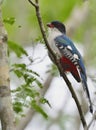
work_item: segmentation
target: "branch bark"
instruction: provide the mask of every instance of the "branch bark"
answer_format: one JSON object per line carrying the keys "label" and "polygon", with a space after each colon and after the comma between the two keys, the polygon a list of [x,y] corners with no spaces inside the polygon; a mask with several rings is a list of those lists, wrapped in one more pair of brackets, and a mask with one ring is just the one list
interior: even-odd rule
{"label": "branch bark", "polygon": [[[10,90],[10,85],[9,70],[7,55],[7,34],[3,24],[2,19],[1,8],[0,10],[0,115],[2,130],[15,130],[14,123],[14,116],[12,106],[12,104]],[[0,1],[1,2],[0,4],[0,6],[2,2]]]}
{"label": "branch bark", "polygon": [[[34,6],[34,3],[33,5],[31,0],[31,4],[33,6],[35,7],[37,19],[39,24],[42,35],[44,40],[49,52],[51,53],[57,66],[60,73],[67,85],[69,89],[76,104],[78,109],[79,113],[82,123],[82,124],[84,128],[84,130],[87,130],[88,129],[87,124],[82,111],[81,107],[76,94],[75,93],[75,92],[70,82],[65,74],[64,72],[63,74],[63,69],[61,65],[60,64],[59,60],[58,59],[53,52],[50,47],[47,40],[44,26],[42,20],[40,13],[39,4],[39,1],[37,0],[35,0],[36,5],[37,5],[39,6]],[[30,0],[28,0],[29,1],[30,3]]]}

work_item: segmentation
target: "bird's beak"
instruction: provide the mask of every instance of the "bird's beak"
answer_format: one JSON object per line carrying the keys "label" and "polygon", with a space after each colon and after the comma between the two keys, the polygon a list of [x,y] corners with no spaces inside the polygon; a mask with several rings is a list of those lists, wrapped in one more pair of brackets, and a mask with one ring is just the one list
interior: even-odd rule
{"label": "bird's beak", "polygon": [[54,27],[53,24],[49,23],[47,23],[47,25],[49,28],[53,28]]}

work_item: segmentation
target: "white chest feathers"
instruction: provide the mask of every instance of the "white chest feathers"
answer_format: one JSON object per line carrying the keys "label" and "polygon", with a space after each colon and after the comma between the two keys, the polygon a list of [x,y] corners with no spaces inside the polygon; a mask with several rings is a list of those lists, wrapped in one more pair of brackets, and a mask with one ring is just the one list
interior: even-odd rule
{"label": "white chest feathers", "polygon": [[49,29],[48,32],[49,33],[48,38],[49,45],[52,50],[54,53],[59,55],[60,57],[61,55],[61,54],[59,50],[56,46],[54,39],[58,36],[62,35],[62,33],[58,31],[58,30],[54,28],[55,29]]}

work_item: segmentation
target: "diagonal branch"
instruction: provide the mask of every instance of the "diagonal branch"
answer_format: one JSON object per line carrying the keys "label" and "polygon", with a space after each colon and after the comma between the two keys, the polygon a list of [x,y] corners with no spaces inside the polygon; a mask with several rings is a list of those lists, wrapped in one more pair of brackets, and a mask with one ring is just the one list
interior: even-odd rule
{"label": "diagonal branch", "polygon": [[39,6],[35,6],[32,4],[35,8],[36,12],[36,14],[40,28],[43,38],[48,49],[48,50],[52,55],[55,61],[60,73],[67,85],[69,89],[76,104],[78,109],[79,113],[82,123],[82,124],[84,128],[84,130],[88,130],[86,121],[83,114],[81,107],[81,106],[77,97],[77,95],[76,95],[74,90],[70,82],[65,74],[64,72],[63,74],[63,69],[61,65],[60,64],[60,63],[57,58],[56,56],[51,49],[49,45],[47,40],[44,26],[42,20],[40,13],[39,5],[39,1],[37,0],[35,0],[36,4],[37,5]]}
{"label": "diagonal branch", "polygon": [[44,27],[40,13],[39,9],[40,11],[39,6],[39,1],[38,0],[34,0],[37,2],[35,3],[34,4],[31,0],[27,0],[31,3],[30,4],[34,6],[36,11],[36,14],[38,21],[41,32],[46,45],[49,51],[54,57],[55,60],[56,58],[56,57],[52,50],[51,49],[48,43],[46,36],[45,28]]}

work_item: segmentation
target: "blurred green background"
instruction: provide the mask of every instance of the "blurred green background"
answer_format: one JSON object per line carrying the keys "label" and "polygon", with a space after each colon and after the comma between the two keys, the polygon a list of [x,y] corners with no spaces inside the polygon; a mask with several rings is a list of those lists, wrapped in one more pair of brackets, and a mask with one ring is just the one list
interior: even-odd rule
{"label": "blurred green background", "polygon": [[[14,23],[12,24],[7,23],[9,22],[5,22],[5,24],[8,34],[9,39],[18,43],[22,45],[22,44],[27,46],[28,45],[32,42],[39,38],[41,36],[37,21],[35,14],[35,9],[29,4],[28,0],[5,0],[3,5],[2,8],[3,18],[5,21],[9,19],[14,20]],[[84,44],[85,48],[85,59],[86,63],[91,64],[91,65],[96,64],[96,50],[95,52],[96,44],[96,30],[96,11],[95,7],[96,3],[96,0],[89,0],[88,14],[88,15],[85,21],[81,24],[80,24],[72,37],[72,39],[78,43],[80,43]],[[58,20],[62,21],[66,23],[70,17],[75,7],[80,8],[84,2],[83,0],[60,0],[47,0],[49,1],[44,0],[40,0],[40,6],[42,18],[45,25],[46,27],[46,23],[53,20]],[[79,14],[78,17],[79,19]]]}

